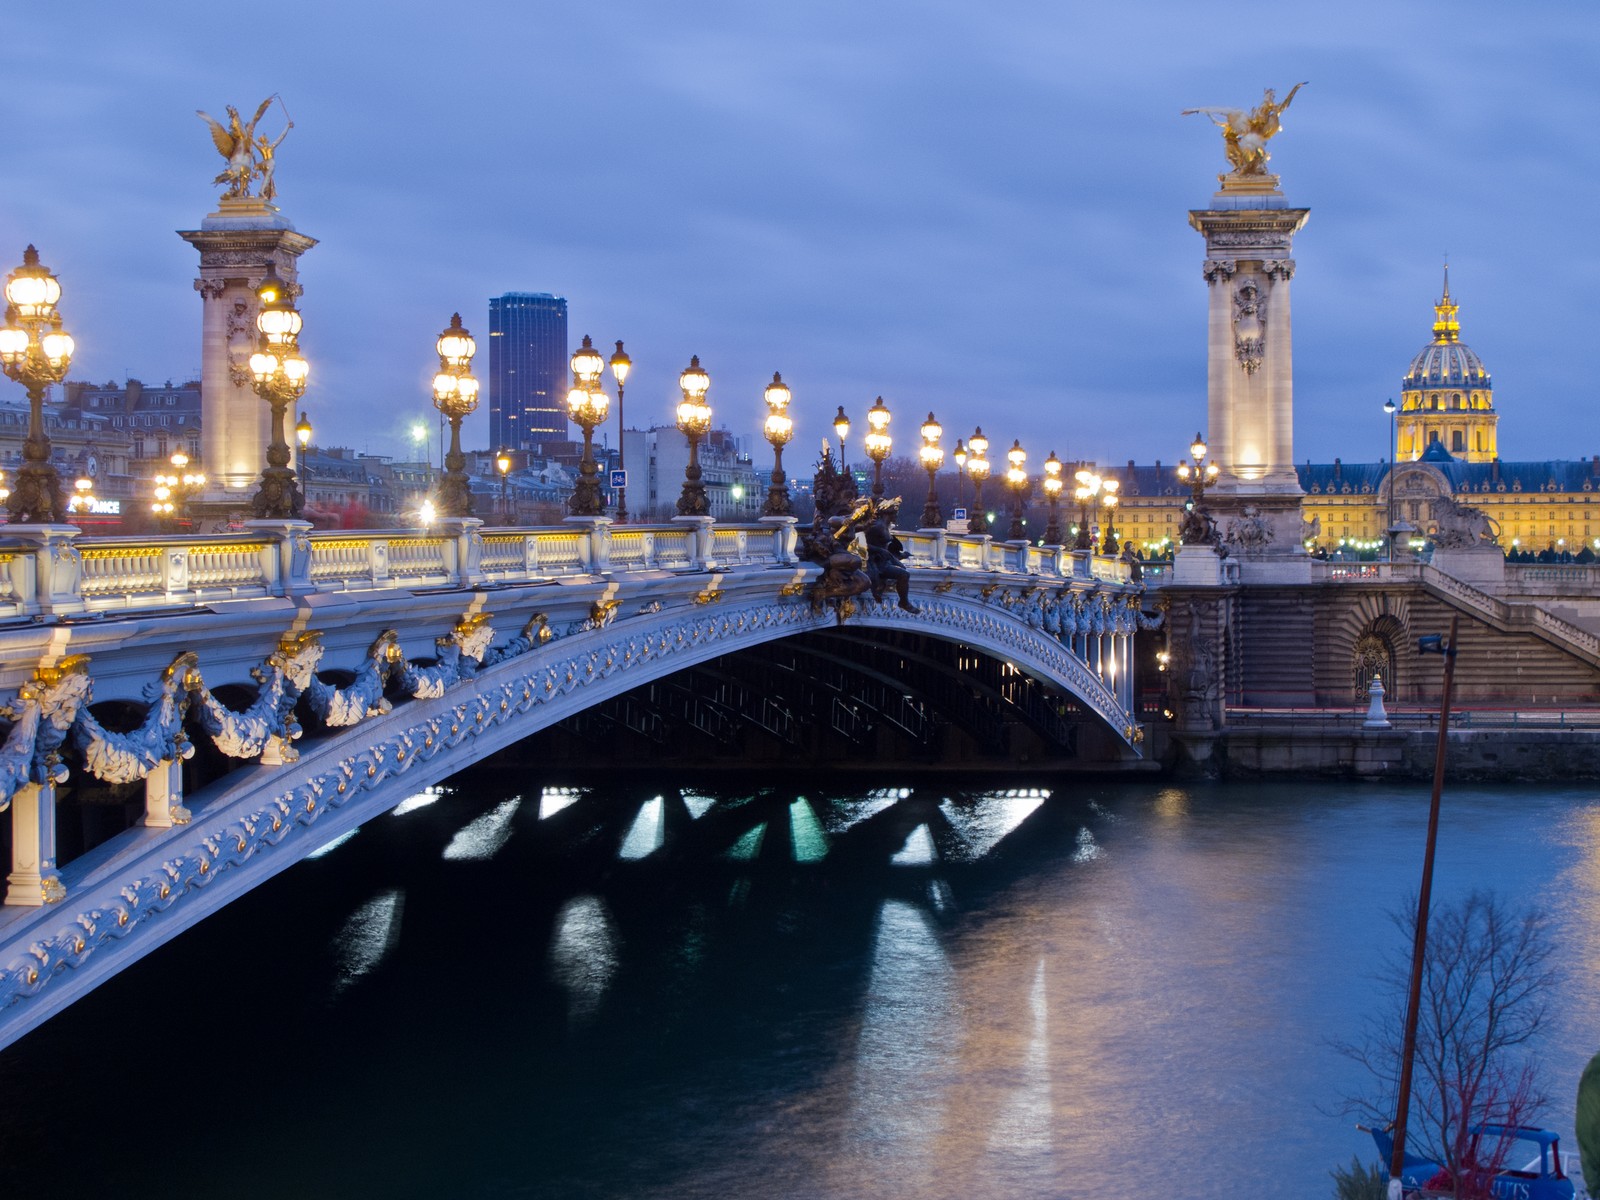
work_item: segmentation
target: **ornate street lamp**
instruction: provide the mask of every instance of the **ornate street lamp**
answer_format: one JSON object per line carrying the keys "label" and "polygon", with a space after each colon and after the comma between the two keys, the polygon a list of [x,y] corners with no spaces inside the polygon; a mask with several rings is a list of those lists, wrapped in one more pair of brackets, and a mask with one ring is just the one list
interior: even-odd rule
{"label": "ornate street lamp", "polygon": [[[617,340],[609,364],[616,383],[618,404],[618,468],[626,480],[625,445],[625,424],[623,418],[624,385],[631,368],[631,360],[625,352],[622,340]],[[616,502],[615,519],[618,524],[625,524],[627,519],[626,502],[626,486],[625,482],[616,489]]]}
{"label": "ornate street lamp", "polygon": [[296,460],[299,477],[299,484],[302,495],[307,495],[307,469],[305,461],[313,430],[306,413],[302,411],[294,430],[298,446]]}
{"label": "ornate street lamp", "polygon": [[29,431],[23,447],[23,465],[5,502],[12,522],[49,524],[64,521],[60,477],[51,462],[51,445],[45,429],[42,405],[47,387],[65,378],[75,346],[72,338],[64,330],[56,305],[62,292],[57,277],[40,265],[36,249],[31,244],[25,248],[23,265],[8,275],[3,289],[7,303],[4,325],[0,329],[0,370],[27,390],[30,409]]}
{"label": "ornate street lamp", "polygon": [[765,388],[764,395],[769,411],[764,424],[764,435],[774,449],[775,461],[767,498],[762,511],[763,516],[792,516],[785,472],[782,468],[781,458],[784,445],[790,441],[793,433],[793,423],[786,411],[792,397],[791,390],[782,382],[780,373],[775,371],[772,382]]}
{"label": "ornate street lamp", "polygon": [[1208,448],[1202,435],[1198,433],[1190,447],[1190,460],[1180,462],[1177,468],[1178,478],[1190,484],[1192,496],[1180,528],[1180,543],[1185,544],[1209,544],[1214,538],[1213,528],[1206,517],[1203,502],[1204,493],[1216,480],[1220,472],[1216,462],[1204,463]]}
{"label": "ornate street lamp", "polygon": [[165,527],[172,528],[185,514],[185,506],[193,493],[204,487],[207,479],[203,473],[186,471],[190,459],[182,452],[175,452],[168,459],[173,469],[171,473],[158,472],[154,477],[152,511]]}
{"label": "ornate street lamp", "polygon": [[1030,481],[1025,468],[1026,453],[1018,440],[1014,440],[1013,446],[1007,453],[1008,466],[1006,481],[1013,497],[1011,522],[1008,531],[1008,540],[1016,541],[1026,539],[1023,517],[1025,500],[1030,490]]}
{"label": "ornate street lamp", "polygon": [[944,452],[938,443],[944,432],[931,411],[926,422],[919,428],[923,443],[919,450],[921,462],[929,477],[929,492],[922,515],[921,527],[927,529],[938,529],[944,523],[938,500],[936,486],[937,473],[943,464]]}
{"label": "ornate street lamp", "polygon": [[260,485],[252,500],[252,511],[258,519],[286,520],[300,517],[305,500],[296,485],[294,473],[289,469],[290,451],[287,439],[287,411],[305,392],[309,367],[297,348],[302,319],[284,282],[277,276],[274,264],[268,263],[265,275],[256,290],[258,302],[258,349],[248,360],[256,392],[271,406],[271,435]]}
{"label": "ornate street lamp", "polygon": [[474,411],[478,404],[479,383],[471,373],[471,362],[476,350],[476,342],[462,324],[459,313],[454,313],[450,324],[435,341],[441,365],[433,384],[433,404],[450,425],[450,446],[445,458],[445,472],[440,483],[436,508],[437,515],[450,518],[468,517],[472,515],[471,485],[465,469],[467,460],[460,447],[460,426],[463,419]]}
{"label": "ornate street lamp", "polygon": [[1101,549],[1105,555],[1116,555],[1120,548],[1115,534],[1114,521],[1115,510],[1119,502],[1119,480],[1107,478],[1102,481],[1103,501],[1107,519],[1106,531]]}
{"label": "ornate street lamp", "polygon": [[1059,498],[1064,485],[1061,476],[1063,468],[1053,449],[1043,464],[1043,477],[1041,484],[1049,506],[1049,516],[1044,539],[1046,545],[1059,546],[1061,542],[1061,532],[1059,520]]}
{"label": "ornate street lamp", "polygon": [[77,478],[74,485],[74,492],[68,501],[68,508],[70,513],[88,513],[96,501],[93,492],[93,481],[86,476]]}
{"label": "ornate street lamp", "polygon": [[962,507],[965,491],[966,464],[969,456],[963,441],[959,438],[951,455],[956,468],[957,478],[957,506]]}
{"label": "ornate street lamp", "polygon": [[892,440],[888,432],[890,414],[880,395],[867,413],[869,430],[864,439],[865,450],[874,464],[874,480],[871,493],[875,500],[883,498],[884,490],[881,474],[882,464],[889,454],[892,447]]}
{"label": "ornate street lamp", "polygon": [[500,505],[502,518],[507,524],[511,524],[511,512],[508,493],[508,477],[513,462],[509,450],[503,448],[496,455],[495,463],[500,481]]}
{"label": "ornate street lamp", "polygon": [[837,409],[836,415],[833,421],[833,427],[839,442],[839,469],[841,474],[847,473],[845,443],[851,427],[851,423],[841,404]]}
{"label": "ornate street lamp", "polygon": [[968,522],[968,534],[981,534],[986,532],[982,498],[983,484],[990,474],[990,465],[985,456],[989,443],[979,426],[967,442],[968,458],[966,466],[967,473],[973,482],[974,492],[973,509]]}
{"label": "ornate street lamp", "polygon": [[1395,534],[1394,497],[1394,482],[1397,454],[1397,406],[1392,397],[1387,399],[1382,407],[1390,419],[1391,431],[1391,451],[1387,475],[1386,528],[1387,560],[1393,562],[1393,546]]}
{"label": "ornate street lamp", "polygon": [[604,514],[603,493],[598,479],[599,468],[594,459],[592,439],[594,428],[605,421],[609,408],[609,398],[601,388],[600,381],[605,362],[586,334],[579,349],[572,355],[571,363],[575,382],[567,397],[568,416],[583,429],[583,452],[577,484],[569,504],[569,510],[573,516],[594,517]]}
{"label": "ornate street lamp", "polygon": [[1080,469],[1075,476],[1077,485],[1073,496],[1080,503],[1080,519],[1074,549],[1080,551],[1094,551],[1094,540],[1091,528],[1091,510],[1096,506],[1103,481],[1100,476],[1086,469]]}
{"label": "ornate street lamp", "polygon": [[676,408],[676,424],[688,439],[689,455],[682,492],[676,506],[677,513],[682,516],[709,516],[710,510],[698,457],[698,441],[709,432],[713,413],[705,398],[710,383],[709,376],[701,367],[697,356],[692,356],[690,365],[680,375],[680,386],[683,398]]}

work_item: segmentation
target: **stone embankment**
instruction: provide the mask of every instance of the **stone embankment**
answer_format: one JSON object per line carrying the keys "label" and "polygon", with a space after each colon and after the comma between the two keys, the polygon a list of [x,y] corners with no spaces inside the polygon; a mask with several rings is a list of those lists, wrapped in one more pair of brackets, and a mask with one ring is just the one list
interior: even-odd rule
{"label": "stone embankment", "polygon": [[[1437,744],[1437,728],[1362,729],[1359,724],[1300,718],[1254,719],[1229,724],[1209,748],[1209,757],[1177,755],[1179,769],[1229,777],[1287,774],[1364,779],[1431,779]],[[1483,782],[1556,782],[1600,778],[1600,714],[1586,714],[1594,723],[1575,728],[1569,713],[1542,722],[1523,720],[1490,725],[1470,713],[1460,726],[1453,724],[1447,735],[1447,774],[1451,780]]]}

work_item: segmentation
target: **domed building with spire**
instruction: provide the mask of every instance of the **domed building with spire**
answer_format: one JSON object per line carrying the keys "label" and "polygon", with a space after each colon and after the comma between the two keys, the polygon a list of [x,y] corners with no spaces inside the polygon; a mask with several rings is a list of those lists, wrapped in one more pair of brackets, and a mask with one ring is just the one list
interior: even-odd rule
{"label": "domed building with spire", "polygon": [[1442,296],[1436,303],[1432,341],[1415,356],[1401,383],[1402,399],[1397,420],[1397,461],[1417,460],[1436,443],[1455,458],[1475,463],[1491,461],[1497,457],[1496,422],[1490,376],[1477,354],[1460,339],[1459,306],[1452,299],[1449,287],[1449,270],[1446,264]]}
{"label": "domed building with spire", "polygon": [[[1496,523],[1502,550],[1600,555],[1600,455],[1577,459],[1510,462],[1500,460],[1491,376],[1479,355],[1460,339],[1459,305],[1451,293],[1447,267],[1443,291],[1436,303],[1432,338],[1411,361],[1401,380],[1400,401],[1394,412],[1396,467],[1385,461],[1361,463],[1304,463],[1298,469],[1307,547],[1320,551],[1371,551],[1384,545],[1388,530],[1400,524],[1404,536],[1424,536],[1434,531],[1448,500],[1478,508]],[[1188,489],[1177,480],[1170,466],[1156,465],[1108,469],[1121,483],[1118,535],[1151,552],[1175,541]]]}

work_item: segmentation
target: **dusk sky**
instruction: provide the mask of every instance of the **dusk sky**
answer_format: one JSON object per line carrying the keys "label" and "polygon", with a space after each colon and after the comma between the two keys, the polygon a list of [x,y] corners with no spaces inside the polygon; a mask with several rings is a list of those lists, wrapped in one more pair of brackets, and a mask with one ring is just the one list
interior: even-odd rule
{"label": "dusk sky", "polygon": [[[1429,333],[1446,252],[1466,340],[1491,370],[1506,460],[1600,454],[1593,331],[1600,264],[1600,90],[1595,87],[1600,20],[1592,3],[1233,5],[1178,3],[675,3],[285,3],[253,10],[168,1],[15,7],[5,21],[6,188],[0,206],[0,269],[11,269],[31,241],[64,282],[63,313],[79,347],[73,378],[179,380],[199,371],[196,253],[176,236],[215,208],[220,160],[195,109],[246,108],[279,92],[296,126],[279,152],[279,205],[300,231],[321,241],[302,261],[303,349],[314,370],[306,403],[321,442],[393,454],[410,419],[428,414],[434,338],[456,309],[480,339],[479,378],[487,378],[487,299],[506,290],[551,291],[569,298],[572,338],[625,339],[636,368],[626,401],[630,425],[670,421],[678,371],[697,353],[711,374],[716,422],[743,434],[759,429],[762,385],[779,369],[795,391],[796,445],[807,461],[839,403],[858,420],[878,393],[890,404],[899,451],[931,408],[955,440],[980,422],[992,440],[1075,459],[1173,461],[1205,418],[1205,251],[1185,212],[1208,205],[1225,162],[1218,132],[1184,107],[1256,104],[1263,88],[1307,80],[1270,149],[1290,200],[1313,211],[1295,249],[1296,458],[1372,460],[1388,452],[1382,404]],[[487,443],[487,392],[465,442]]]}

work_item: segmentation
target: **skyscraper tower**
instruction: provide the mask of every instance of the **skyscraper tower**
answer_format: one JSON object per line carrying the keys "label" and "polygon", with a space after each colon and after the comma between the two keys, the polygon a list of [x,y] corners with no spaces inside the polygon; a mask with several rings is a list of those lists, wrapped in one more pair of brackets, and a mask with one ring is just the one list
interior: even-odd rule
{"label": "skyscraper tower", "polygon": [[489,409],[491,446],[528,449],[540,443],[568,440],[569,426],[564,401],[569,386],[568,361],[567,305],[565,298],[546,293],[511,293],[490,299]]}

